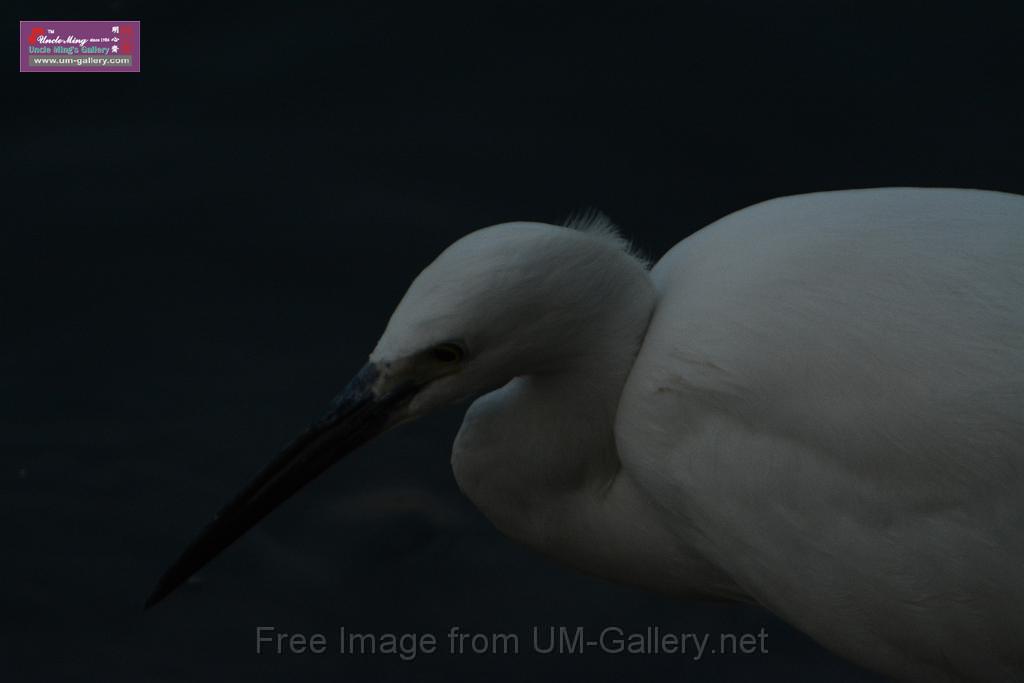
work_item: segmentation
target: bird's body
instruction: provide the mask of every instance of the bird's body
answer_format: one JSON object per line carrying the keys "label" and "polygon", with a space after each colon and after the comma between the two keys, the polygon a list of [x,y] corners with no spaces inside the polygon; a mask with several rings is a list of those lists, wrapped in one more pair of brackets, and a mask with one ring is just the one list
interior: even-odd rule
{"label": "bird's body", "polygon": [[1024,197],[984,191],[895,188],[822,193],[772,200],[732,214],[683,240],[650,270],[600,221],[581,230],[532,223],[506,224],[477,231],[451,245],[411,285],[364,369],[323,419],[256,478],[166,574],[150,601],[160,599],[299,487],[373,434],[458,400],[476,396],[453,446],[453,469],[461,488],[504,533],[584,571],[677,596],[742,600],[764,605],[839,654],[905,681],[1024,680]]}
{"label": "bird's body", "polygon": [[[650,325],[624,313],[621,323],[644,331],[634,363],[610,359],[580,374],[521,378],[473,405],[456,445],[454,467],[464,490],[506,532],[581,569],[673,594],[746,599],[763,604],[836,651],[889,675],[919,680],[1024,679],[1024,316],[1024,197],[977,191],[895,189],[825,193],[778,199],[745,209],[703,229],[674,247],[651,271],[654,297],[636,296],[630,311],[651,307]],[[586,375],[594,386],[580,393]]]}
{"label": "bird's body", "polygon": [[[890,675],[921,680],[1024,680],[1024,198],[987,192],[894,189],[809,195],[775,200],[728,217],[677,246],[654,271],[662,298],[623,397],[617,422],[623,460],[654,498],[703,531],[707,556],[720,565],[754,598],[827,645]],[[678,428],[656,448],[638,445],[653,425],[672,415]]]}

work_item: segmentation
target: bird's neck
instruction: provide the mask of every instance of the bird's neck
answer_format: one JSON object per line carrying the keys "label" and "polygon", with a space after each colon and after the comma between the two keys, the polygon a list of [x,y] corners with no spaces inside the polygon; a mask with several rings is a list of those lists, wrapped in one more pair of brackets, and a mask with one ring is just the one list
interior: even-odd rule
{"label": "bird's neck", "polygon": [[511,524],[528,524],[528,513],[564,493],[606,488],[620,469],[614,441],[614,422],[621,393],[643,339],[656,296],[645,271],[639,271],[616,302],[610,302],[582,328],[569,335],[559,335],[533,367],[499,389],[482,396],[469,408],[453,449],[453,468],[462,488],[503,530],[513,535]]}
{"label": "bird's neck", "polygon": [[452,466],[461,489],[504,534],[588,573],[689,597],[731,597],[734,590],[729,580],[688,549],[686,540],[677,538],[621,465],[615,439],[615,423],[619,400],[645,333],[655,301],[654,288],[638,287],[630,304],[610,309],[609,318],[598,323],[601,328],[579,336],[581,347],[554,370],[525,374],[475,401],[466,416],[453,449]]}

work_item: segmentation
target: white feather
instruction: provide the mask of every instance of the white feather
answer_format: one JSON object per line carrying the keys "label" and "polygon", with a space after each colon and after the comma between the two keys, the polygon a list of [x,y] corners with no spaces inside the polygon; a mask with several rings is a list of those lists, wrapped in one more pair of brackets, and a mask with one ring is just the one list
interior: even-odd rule
{"label": "white feather", "polygon": [[649,270],[599,213],[561,227],[522,223],[490,227],[456,242],[416,279],[370,358],[392,375],[411,372],[419,351],[449,338],[464,341],[470,354],[459,370],[439,372],[409,407],[408,419],[464,397],[476,396],[453,448],[453,466],[460,486],[503,532],[585,571],[676,595],[726,598],[761,603],[839,654],[896,678],[921,681],[1024,680],[1024,199],[1020,196],[982,191],[902,188],[821,193],[773,200],[730,215],[685,239]]}

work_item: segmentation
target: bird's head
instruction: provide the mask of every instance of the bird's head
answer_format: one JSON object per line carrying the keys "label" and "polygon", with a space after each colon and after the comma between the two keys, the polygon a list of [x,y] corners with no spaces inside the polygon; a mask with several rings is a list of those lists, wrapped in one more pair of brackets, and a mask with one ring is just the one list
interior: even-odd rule
{"label": "bird's head", "polygon": [[[395,390],[411,392],[400,415],[403,419],[415,418],[443,406],[497,388],[515,376],[561,368],[580,351],[580,333],[597,334],[605,312],[617,297],[629,297],[637,277],[645,286],[644,266],[612,232],[587,231],[557,226],[526,222],[501,224],[473,232],[446,248],[413,282],[396,309],[368,361],[378,372],[377,389],[383,396]],[[606,330],[605,340],[616,330]]]}
{"label": "bird's head", "polygon": [[452,244],[415,279],[392,316],[369,360],[331,404],[328,412],[291,443],[208,525],[161,579],[146,605],[159,601],[295,492],[340,459],[383,431],[452,403],[490,391],[521,374],[547,372],[566,365],[579,355],[581,334],[592,340],[592,349],[614,342],[622,326],[607,322],[601,311],[637,296],[636,287],[649,288],[644,265],[601,217],[580,229],[534,223],[509,223],[478,230]]}

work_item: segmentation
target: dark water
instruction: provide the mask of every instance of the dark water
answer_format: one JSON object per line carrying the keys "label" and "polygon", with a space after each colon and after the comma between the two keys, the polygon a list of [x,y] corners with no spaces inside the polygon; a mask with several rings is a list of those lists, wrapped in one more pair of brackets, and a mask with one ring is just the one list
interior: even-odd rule
{"label": "dark water", "polygon": [[[140,606],[159,573],[226,498],[320,410],[364,359],[410,279],[445,245],[474,227],[512,219],[558,220],[575,208],[598,205],[652,256],[712,219],[761,199],[804,191],[896,184],[966,186],[1023,192],[1018,7],[950,14],[895,14],[845,2],[776,9],[764,3],[702,3],[560,9],[544,3],[491,3],[458,10],[373,3],[150,7],[130,2],[38,6],[15,1],[6,18],[141,18],[146,56],[141,75],[6,75],[2,169],[6,193],[0,262],[0,499],[4,553],[0,560],[0,675],[5,680],[639,680],[876,680],[756,608],[673,602],[566,571],[500,537],[457,491],[446,461],[461,415],[457,409],[389,434],[341,464],[257,528],[166,603],[144,614]],[[529,653],[531,628],[553,626],[707,633],[767,633],[767,653],[723,656]],[[434,633],[444,651],[448,632],[518,634],[523,652],[513,655],[353,656],[334,652],[341,626],[355,632]],[[328,654],[256,654],[258,626],[328,637]]]}

